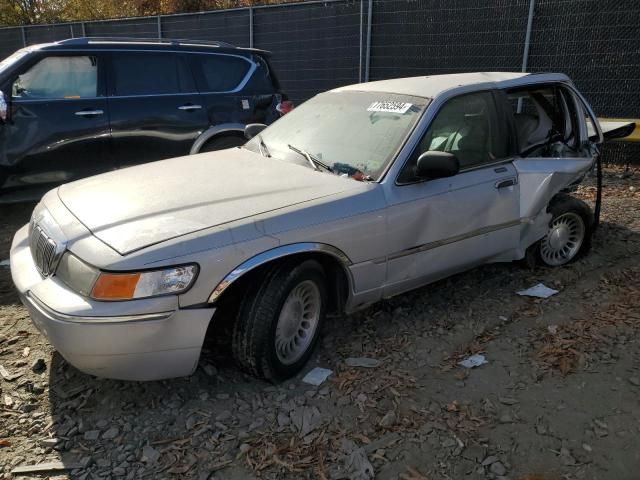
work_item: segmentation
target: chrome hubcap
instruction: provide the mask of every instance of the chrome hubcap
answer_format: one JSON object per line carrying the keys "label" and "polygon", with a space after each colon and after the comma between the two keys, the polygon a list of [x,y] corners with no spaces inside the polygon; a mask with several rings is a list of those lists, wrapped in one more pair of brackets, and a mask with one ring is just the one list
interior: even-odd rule
{"label": "chrome hubcap", "polygon": [[305,280],[292,289],[284,303],[277,322],[275,338],[275,349],[279,361],[286,365],[293,364],[303,356],[310,346],[314,337],[319,321],[321,309],[321,297],[319,288],[312,280]]}
{"label": "chrome hubcap", "polygon": [[558,217],[552,221],[548,234],[542,239],[540,250],[541,256],[544,262],[549,265],[556,266],[565,264],[575,257],[579,251],[584,239],[585,231],[585,226],[582,218],[577,213],[569,212]]}

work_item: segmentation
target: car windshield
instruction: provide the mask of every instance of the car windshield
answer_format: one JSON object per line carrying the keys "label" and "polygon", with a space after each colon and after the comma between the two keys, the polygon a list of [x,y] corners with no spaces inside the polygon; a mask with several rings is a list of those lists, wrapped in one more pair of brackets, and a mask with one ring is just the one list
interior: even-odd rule
{"label": "car windshield", "polygon": [[374,180],[378,179],[418,120],[430,100],[425,98],[377,92],[348,91],[323,93],[304,103],[267,128],[245,146],[255,152],[267,151],[273,157],[306,165],[311,167],[315,164],[325,165],[336,174],[350,176],[360,180]]}
{"label": "car windshield", "polygon": [[0,73],[2,72],[12,65],[20,59],[29,53],[30,53],[30,49],[24,48],[26,49],[21,49],[15,52],[10,56],[6,58],[0,62]]}

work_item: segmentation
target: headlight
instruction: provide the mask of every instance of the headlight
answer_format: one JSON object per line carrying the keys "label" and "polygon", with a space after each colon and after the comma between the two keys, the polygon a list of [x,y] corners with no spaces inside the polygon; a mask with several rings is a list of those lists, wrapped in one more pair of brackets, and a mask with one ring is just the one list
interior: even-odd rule
{"label": "headlight", "polygon": [[198,266],[194,264],[172,267],[158,270],[120,273],[103,272],[85,263],[77,257],[68,252],[61,259],[56,272],[56,276],[75,291],[98,300],[127,300],[182,293],[190,288],[198,274]]}
{"label": "headlight", "polygon": [[100,274],[99,270],[85,263],[77,257],[67,251],[61,259],[56,270],[55,275],[67,285],[84,296],[89,296],[92,288],[96,280]]}
{"label": "headlight", "polygon": [[90,296],[97,300],[123,300],[144,298],[170,294],[176,294],[181,293],[189,289],[197,276],[198,270],[197,265],[185,265],[160,270],[139,272],[121,273],[111,273],[101,272],[92,288]]}

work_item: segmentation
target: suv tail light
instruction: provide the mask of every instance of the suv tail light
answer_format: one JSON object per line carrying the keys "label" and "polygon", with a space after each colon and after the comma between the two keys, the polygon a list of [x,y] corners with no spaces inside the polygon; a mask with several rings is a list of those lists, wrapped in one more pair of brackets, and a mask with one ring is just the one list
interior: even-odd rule
{"label": "suv tail light", "polygon": [[288,100],[284,100],[277,104],[276,109],[280,114],[280,115],[284,115],[288,113],[294,109],[294,103]]}

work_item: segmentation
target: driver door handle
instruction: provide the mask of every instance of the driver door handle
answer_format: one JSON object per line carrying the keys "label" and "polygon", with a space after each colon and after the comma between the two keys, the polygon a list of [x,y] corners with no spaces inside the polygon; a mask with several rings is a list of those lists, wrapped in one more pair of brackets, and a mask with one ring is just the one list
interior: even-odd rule
{"label": "driver door handle", "polygon": [[516,183],[516,179],[514,178],[509,178],[505,179],[501,179],[495,183],[495,188],[498,189],[514,186]]}
{"label": "driver door handle", "polygon": [[201,105],[188,104],[177,107],[179,110],[188,111],[203,109]]}
{"label": "driver door handle", "polygon": [[103,110],[95,109],[97,110],[83,110],[76,112],[75,111],[75,115],[80,116],[93,116],[105,114]]}

